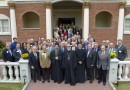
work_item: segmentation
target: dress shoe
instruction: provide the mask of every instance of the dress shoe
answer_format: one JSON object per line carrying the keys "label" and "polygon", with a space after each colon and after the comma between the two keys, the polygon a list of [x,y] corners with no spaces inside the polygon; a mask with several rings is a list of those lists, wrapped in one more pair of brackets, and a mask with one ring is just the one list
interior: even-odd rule
{"label": "dress shoe", "polygon": [[98,82],[99,83],[101,83],[100,79]]}
{"label": "dress shoe", "polygon": [[90,83],[93,83],[93,80],[90,80]]}
{"label": "dress shoe", "polygon": [[107,83],[103,83],[104,87],[106,84]]}
{"label": "dress shoe", "polygon": [[45,83],[45,80],[43,80],[42,83]]}

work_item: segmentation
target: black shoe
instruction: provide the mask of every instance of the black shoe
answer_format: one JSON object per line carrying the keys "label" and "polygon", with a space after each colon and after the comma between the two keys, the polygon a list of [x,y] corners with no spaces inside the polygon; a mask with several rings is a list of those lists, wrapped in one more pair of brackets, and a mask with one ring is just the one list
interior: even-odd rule
{"label": "black shoe", "polygon": [[99,83],[101,83],[100,79],[98,82]]}
{"label": "black shoe", "polygon": [[107,83],[103,83],[104,87],[106,84]]}
{"label": "black shoe", "polygon": [[36,83],[36,81],[33,82]]}
{"label": "black shoe", "polygon": [[90,80],[90,83],[93,83],[93,80]]}
{"label": "black shoe", "polygon": [[50,83],[50,80],[47,80],[48,83]]}
{"label": "black shoe", "polygon": [[43,80],[42,83],[45,83],[45,80]]}

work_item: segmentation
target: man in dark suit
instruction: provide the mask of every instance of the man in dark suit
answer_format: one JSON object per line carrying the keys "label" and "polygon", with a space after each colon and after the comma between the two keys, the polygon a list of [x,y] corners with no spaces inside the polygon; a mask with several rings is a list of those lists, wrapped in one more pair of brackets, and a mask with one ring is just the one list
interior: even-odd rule
{"label": "man in dark suit", "polygon": [[118,45],[116,45],[115,49],[116,47],[117,51],[118,57],[117,57],[120,61],[124,61],[127,56],[127,50],[126,46],[123,45],[123,42],[120,38],[118,41]]}
{"label": "man in dark suit", "polygon": [[20,43],[17,43],[16,45],[16,49],[13,50],[13,55],[15,59],[15,62],[18,62],[20,60],[22,53],[21,46],[20,48]]}
{"label": "man in dark suit", "polygon": [[[11,49],[10,48],[10,44],[8,43],[7,42],[6,47],[2,52],[2,58],[4,61],[5,62],[14,62],[14,60]],[[9,69],[10,68],[6,67],[7,71],[7,76],[9,79]],[[13,77],[14,75],[14,67],[12,67],[13,71]]]}
{"label": "man in dark suit", "polygon": [[40,71],[41,73],[40,68],[39,55],[39,53],[37,47],[38,46],[32,46],[32,51],[29,55],[29,62],[31,67],[32,73],[32,78],[35,83],[37,78],[40,82],[41,80]]}
{"label": "man in dark suit", "polygon": [[107,85],[106,84],[107,70],[108,71],[110,67],[110,55],[108,51],[106,50],[105,46],[101,46],[101,51],[98,52],[97,66],[99,70],[99,78],[98,82],[99,84],[102,80],[103,81],[103,85]]}
{"label": "man in dark suit", "polygon": [[90,80],[90,83],[93,83],[94,77],[94,67],[96,59],[95,55],[96,57],[96,55],[95,51],[92,49],[92,45],[90,44],[88,44],[88,49],[86,51],[86,69],[87,75],[87,79]]}
{"label": "man in dark suit", "polygon": [[5,62],[14,62],[13,53],[11,49],[10,48],[10,44],[8,43],[7,42],[6,47],[2,52],[2,58],[4,61]]}
{"label": "man in dark suit", "polygon": [[94,68],[96,69],[94,69],[95,77],[97,80],[99,76],[97,65],[98,52],[100,51],[100,48],[97,42],[94,43],[94,48],[93,49],[95,52],[95,59],[96,57],[95,66]]}

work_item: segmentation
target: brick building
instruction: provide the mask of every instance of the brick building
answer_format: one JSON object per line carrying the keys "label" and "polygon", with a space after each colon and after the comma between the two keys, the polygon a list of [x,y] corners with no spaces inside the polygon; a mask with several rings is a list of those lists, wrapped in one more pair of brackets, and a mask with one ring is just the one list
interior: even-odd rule
{"label": "brick building", "polygon": [[74,21],[76,25],[82,29],[83,36],[81,36],[85,39],[87,38],[89,33],[92,33],[93,36],[100,44],[103,39],[108,39],[111,41],[116,43],[117,39],[123,39],[124,42],[129,50],[130,50],[130,0],[0,0],[0,40],[6,41],[10,41],[14,37],[18,37],[19,41],[25,41],[29,38],[39,39],[37,38],[39,37],[43,37],[48,39],[52,38],[53,30],[53,29],[60,21],[65,20]]}

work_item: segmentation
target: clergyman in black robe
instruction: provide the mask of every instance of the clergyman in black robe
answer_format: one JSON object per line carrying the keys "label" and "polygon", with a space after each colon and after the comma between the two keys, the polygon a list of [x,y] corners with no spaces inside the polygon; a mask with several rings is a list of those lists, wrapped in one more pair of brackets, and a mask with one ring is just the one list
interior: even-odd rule
{"label": "clergyman in black robe", "polygon": [[57,42],[55,45],[55,49],[51,52],[50,56],[51,64],[51,78],[55,83],[58,82],[56,83],[61,83],[63,80],[63,73],[61,68],[62,60],[63,59],[62,56],[62,52],[59,48],[59,44]]}
{"label": "clergyman in black robe", "polygon": [[82,49],[82,45],[80,42],[78,45],[78,49],[75,51],[76,55],[77,66],[76,73],[76,81],[79,83],[84,83],[85,81],[85,51],[86,50]]}
{"label": "clergyman in black robe", "polygon": [[75,70],[76,66],[77,68],[77,63],[76,59],[75,52],[72,51],[69,43],[67,46],[67,50],[65,50],[65,52],[63,54],[63,58],[62,67],[65,68],[65,84],[70,83],[70,85],[75,85],[76,83]]}

